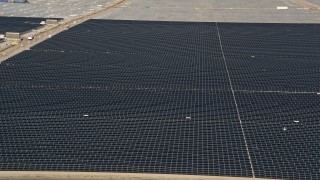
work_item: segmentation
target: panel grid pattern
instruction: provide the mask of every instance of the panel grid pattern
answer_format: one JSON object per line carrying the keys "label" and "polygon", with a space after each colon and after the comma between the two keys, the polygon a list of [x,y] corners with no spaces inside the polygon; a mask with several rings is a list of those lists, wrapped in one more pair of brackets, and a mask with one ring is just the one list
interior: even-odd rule
{"label": "panel grid pattern", "polygon": [[188,56],[200,55],[205,56],[220,56],[219,45],[216,41],[211,41],[215,38],[218,38],[214,30],[214,25],[211,23],[175,23],[177,24],[158,22],[128,21],[126,22],[116,21],[105,24],[103,20],[91,20],[90,22],[74,27],[70,31],[65,31],[49,40],[34,47],[31,49],[38,50],[74,51],[91,52],[141,53],[146,54],[178,54]]}
{"label": "panel grid pattern", "polygon": [[[19,54],[0,64],[0,115],[1,123],[0,170],[49,170],[138,172],[241,176],[252,177],[254,172],[256,177],[300,179],[319,179],[318,130],[320,84],[319,24],[260,24],[169,22],[91,20],[61,33],[25,52]],[[248,152],[252,161],[253,169],[251,169]],[[234,98],[229,84],[233,86]],[[248,153],[244,139],[244,134],[247,142]],[[240,117],[242,121],[242,129],[239,121]],[[238,115],[235,100],[238,106]]]}
{"label": "panel grid pattern", "polygon": [[222,42],[226,56],[226,60],[228,65],[235,90],[266,91],[278,91],[301,92],[320,92],[319,84],[320,72],[319,74],[320,66],[319,62],[320,54],[320,37],[318,32],[320,28],[320,24],[273,24],[219,23],[219,28],[221,32]]}
{"label": "panel grid pattern", "polygon": [[85,23],[70,29],[4,62],[0,66],[0,82],[2,103],[0,107],[0,116],[2,120],[1,170],[49,170],[96,171],[169,173],[234,176],[252,176],[250,166],[237,117],[224,64],[217,40],[214,23],[118,21],[91,20]]}
{"label": "panel grid pattern", "polygon": [[[222,59],[218,57],[187,56],[173,55],[120,54],[101,53],[95,54],[91,53],[69,52],[51,52],[41,53],[32,51],[28,51],[6,61],[0,73],[6,82],[37,83],[48,83],[53,82],[56,84],[68,84],[74,86],[90,86],[104,88],[118,87],[119,88],[123,87],[169,89],[206,89],[215,91],[218,90],[225,90],[229,88],[229,84],[225,72],[222,68]],[[25,59],[31,59],[27,63]]]}
{"label": "panel grid pattern", "polygon": [[[46,18],[40,18],[22,17],[6,17],[0,16],[0,34],[4,34],[7,32],[17,32],[21,33],[29,31],[33,29],[39,28],[43,25],[40,24],[41,22],[46,20]],[[61,19],[59,18],[53,18],[59,20]],[[52,19],[51,17],[50,19]]]}
{"label": "panel grid pattern", "polygon": [[230,93],[218,93],[191,91],[127,90],[102,90],[27,88],[2,88],[1,98],[4,103],[1,108],[2,123],[1,140],[1,168],[8,170],[13,169],[26,170],[115,171],[138,172],[179,173],[192,174],[248,176],[248,164],[244,155],[245,150],[241,137],[241,131],[237,123]]}
{"label": "panel grid pattern", "polygon": [[319,179],[319,168],[320,162],[319,151],[320,147],[318,142],[319,132],[318,120],[320,116],[319,98],[320,86],[320,68],[319,53],[320,39],[319,32],[320,24],[264,24],[232,23],[218,23],[220,31],[222,44],[233,87],[235,91],[235,96],[243,126],[254,171],[255,177],[289,179]]}
{"label": "panel grid pattern", "polygon": [[320,97],[316,95],[310,94],[260,93],[237,93],[237,97],[239,104],[241,116],[243,120],[247,139],[249,142],[251,157],[254,163],[256,176],[272,178],[299,179],[318,179],[320,166],[319,162],[320,158],[319,153],[319,138],[320,134],[319,130],[320,104]]}

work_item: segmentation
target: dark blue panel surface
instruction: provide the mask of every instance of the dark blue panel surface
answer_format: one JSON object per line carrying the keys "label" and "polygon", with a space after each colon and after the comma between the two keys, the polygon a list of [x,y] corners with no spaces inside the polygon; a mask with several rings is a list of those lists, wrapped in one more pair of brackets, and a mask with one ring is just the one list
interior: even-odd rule
{"label": "dark blue panel surface", "polygon": [[231,93],[214,93],[203,91],[172,91],[150,90],[103,90],[73,89],[38,87],[19,88],[2,88],[0,96],[2,101],[0,108],[1,125],[0,130],[0,169],[5,170],[57,170],[80,171],[109,171],[132,172],[173,173],[215,175],[244,176],[251,176],[249,161],[246,154],[240,126],[237,120]]}
{"label": "dark blue panel surface", "polygon": [[230,23],[219,23],[219,27],[221,36],[222,43],[225,53],[230,56],[236,56],[241,55],[260,57],[259,56],[267,57],[272,56],[320,56],[320,43],[319,45],[320,37],[319,33],[320,29],[320,24],[264,24]]}
{"label": "dark blue panel surface", "polygon": [[0,169],[5,170],[53,170],[76,171],[105,171],[169,173],[240,176],[252,176],[249,160],[246,153],[245,145],[232,96],[223,59],[220,52],[218,41],[212,41],[217,37],[214,26],[210,23],[107,21],[93,20],[70,29],[28,51],[11,58],[0,65],[0,97],[2,102],[0,106],[1,128]]}
{"label": "dark blue panel surface", "polygon": [[[40,18],[22,17],[8,17],[0,16],[0,34],[4,34],[7,32],[17,32],[21,33],[34,29],[38,28],[42,26],[39,22],[44,21],[48,18]],[[61,20],[60,18],[52,18],[54,19]],[[51,17],[50,19],[52,19]]]}
{"label": "dark blue panel surface", "polygon": [[262,70],[260,71],[266,70],[264,71],[280,70],[291,71],[289,70],[295,71],[306,70],[313,70],[320,69],[320,57],[302,56],[280,57],[267,57],[245,56],[226,56],[226,60],[228,67],[229,70]]}
{"label": "dark blue panel surface", "polygon": [[96,52],[136,53],[157,54],[177,54],[189,56],[197,55],[208,56],[221,56],[221,52],[219,45],[218,37],[214,23],[179,23],[157,22],[150,22],[130,21],[131,22],[122,21],[91,20],[62,33],[32,48],[32,49],[37,50],[77,51]]}
{"label": "dark blue panel surface", "polygon": [[320,91],[320,69],[300,70],[284,70],[278,69],[274,70],[268,69],[261,69],[259,70],[230,70],[231,77],[234,87],[234,89],[238,90],[261,91],[289,91],[293,92],[297,91],[302,92],[316,92]]}
{"label": "dark blue panel surface", "polygon": [[[300,179],[319,179],[319,127],[320,99],[316,92],[320,92],[320,45],[319,25],[311,24],[275,24],[221,23],[205,23],[92,20],[72,28],[36,46],[30,50],[15,56],[0,64],[0,134],[0,170],[55,170],[78,171],[109,171],[244,176],[253,176],[243,135],[245,135],[256,177]],[[242,130],[235,103],[239,106],[240,118],[244,124]],[[231,92],[231,83],[235,92],[235,98]],[[222,48],[220,47],[219,34],[221,38]]]}
{"label": "dark blue panel surface", "polygon": [[136,88],[179,89],[193,89],[218,90],[229,90],[230,86],[224,66],[223,59],[218,57],[198,56],[160,55],[135,54],[85,53],[73,52],[75,53],[63,52],[45,52],[27,51],[8,60],[0,65],[0,82],[17,82],[25,84],[43,84],[79,86],[84,87],[92,86],[102,88],[110,88],[114,87],[121,88]]}
{"label": "dark blue panel surface", "polygon": [[238,102],[240,112],[245,130],[249,148],[254,167],[256,177],[262,177],[288,179],[319,179],[320,159],[320,155],[319,151],[320,147],[320,129],[320,96],[315,94],[297,94],[275,93],[236,93],[236,97]]}

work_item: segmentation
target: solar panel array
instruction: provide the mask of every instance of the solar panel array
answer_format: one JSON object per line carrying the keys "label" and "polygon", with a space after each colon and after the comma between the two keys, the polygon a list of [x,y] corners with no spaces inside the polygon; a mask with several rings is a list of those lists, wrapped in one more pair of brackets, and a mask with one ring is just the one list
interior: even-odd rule
{"label": "solar panel array", "polygon": [[[25,32],[38,28],[42,26],[39,22],[44,21],[48,18],[41,18],[23,17],[8,17],[0,16],[0,34],[4,34],[7,32],[17,32],[21,33]],[[53,18],[59,20],[61,20],[58,18]]]}
{"label": "solar panel array", "polygon": [[319,143],[320,93],[320,38],[319,34],[320,24],[278,24],[218,23],[222,45],[225,54],[225,58],[235,93],[236,100],[254,170],[255,176],[260,177],[294,179],[320,179],[320,147]]}
{"label": "solar panel array", "polygon": [[284,91],[319,92],[320,64],[319,58],[320,56],[320,34],[319,36],[320,25],[314,24],[249,24],[221,23],[219,26],[221,33],[221,38],[228,65],[235,88],[239,90],[268,91]]}
{"label": "solar panel array", "polygon": [[318,136],[319,136],[320,96],[315,92],[320,92],[320,63],[317,48],[320,42],[317,32],[319,25],[206,23],[91,20],[61,33],[38,45],[5,61],[0,64],[0,116],[1,120],[0,170],[45,170],[137,172],[190,174],[257,177],[307,179],[318,179],[320,164]]}
{"label": "solar panel array", "polygon": [[249,149],[254,166],[256,176],[261,177],[277,178],[296,179],[319,179],[320,160],[319,149],[320,140],[319,139],[320,133],[319,129],[320,125],[319,119],[320,115],[320,97],[312,94],[269,93],[257,93],[237,92],[237,99],[248,143],[250,148]]}

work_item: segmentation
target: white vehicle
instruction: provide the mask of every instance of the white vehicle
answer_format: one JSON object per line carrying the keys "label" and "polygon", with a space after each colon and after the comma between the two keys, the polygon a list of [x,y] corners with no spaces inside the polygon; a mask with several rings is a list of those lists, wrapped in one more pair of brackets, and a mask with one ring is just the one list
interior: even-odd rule
{"label": "white vehicle", "polygon": [[35,38],[32,36],[28,36],[28,40],[33,40]]}

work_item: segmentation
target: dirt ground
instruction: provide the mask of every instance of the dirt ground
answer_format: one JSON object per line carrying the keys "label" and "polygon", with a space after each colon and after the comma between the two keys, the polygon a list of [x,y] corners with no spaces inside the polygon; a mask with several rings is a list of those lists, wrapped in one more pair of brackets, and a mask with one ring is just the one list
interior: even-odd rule
{"label": "dirt ground", "polygon": [[[105,180],[161,180],[248,180],[253,178],[228,177],[206,176],[181,175],[157,174],[149,174],[127,173],[111,173],[77,172],[50,172],[46,171],[42,172],[36,171],[0,171],[0,179],[11,180],[18,180],[22,179],[27,180],[44,180],[42,179],[51,180],[85,180],[83,179],[98,180],[102,179]],[[255,178],[258,180],[265,180],[263,179]]]}

